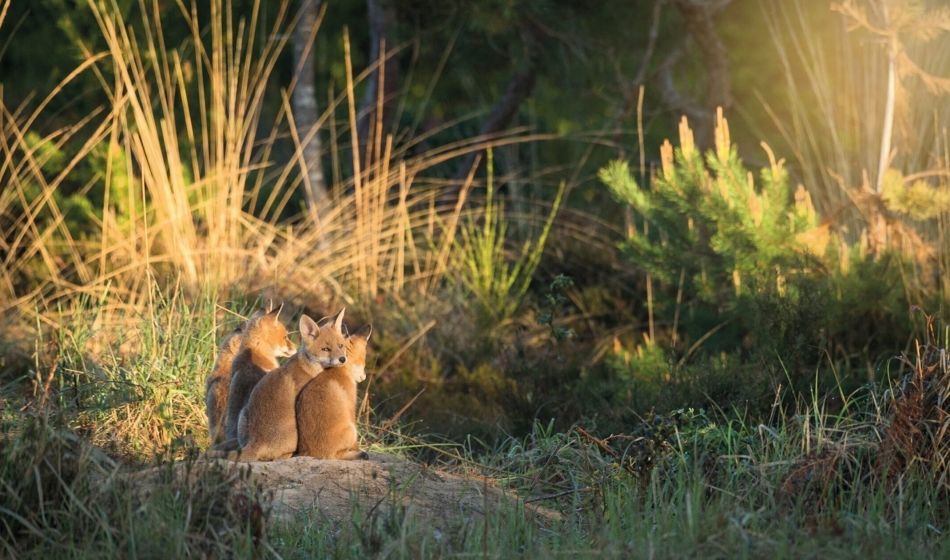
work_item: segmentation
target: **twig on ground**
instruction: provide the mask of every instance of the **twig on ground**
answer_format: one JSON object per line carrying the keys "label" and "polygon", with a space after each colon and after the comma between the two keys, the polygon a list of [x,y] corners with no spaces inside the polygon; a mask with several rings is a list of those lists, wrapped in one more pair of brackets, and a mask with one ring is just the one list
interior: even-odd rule
{"label": "twig on ground", "polygon": [[524,500],[525,504],[561,497],[575,493],[579,493],[589,491],[595,488],[597,486],[586,486],[588,487],[574,488],[554,494],[540,496],[533,498]]}
{"label": "twig on ground", "polygon": [[609,446],[606,442],[593,436],[580,427],[574,427],[578,432],[590,441],[594,443],[605,452],[618,461],[619,464],[627,471],[631,474],[637,474],[630,465],[622,461],[621,457],[613,450]]}

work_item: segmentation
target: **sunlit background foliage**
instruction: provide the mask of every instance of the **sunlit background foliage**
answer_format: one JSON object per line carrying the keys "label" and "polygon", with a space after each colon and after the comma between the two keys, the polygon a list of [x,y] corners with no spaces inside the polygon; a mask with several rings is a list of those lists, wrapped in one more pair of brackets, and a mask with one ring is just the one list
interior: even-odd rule
{"label": "sunlit background foliage", "polygon": [[[261,299],[285,302],[289,320],[346,307],[349,321],[375,324],[369,379],[361,391],[360,420],[380,445],[428,462],[435,452],[400,437],[446,442],[526,495],[577,489],[552,503],[575,523],[568,537],[549,541],[493,527],[493,547],[654,551],[655,541],[619,541],[629,522],[649,534],[687,531],[683,546],[702,549],[723,524],[729,549],[764,554],[788,537],[778,520],[794,511],[798,530],[847,540],[812,542],[816,550],[874,550],[874,539],[854,545],[860,530],[883,540],[901,530],[934,555],[947,531],[945,457],[946,297],[950,283],[950,9],[937,0],[849,0],[831,4],[801,0],[484,1],[380,0],[315,3],[313,26],[300,24],[300,4],[273,0],[37,0],[0,2],[0,372],[4,481],[32,456],[37,484],[3,485],[6,535],[33,534],[4,552],[57,550],[37,527],[96,528],[79,548],[136,525],[133,517],[82,517],[97,506],[88,488],[50,495],[46,482],[161,458],[181,458],[207,445],[202,388],[219,340]],[[265,534],[231,511],[221,550],[188,540],[182,550],[246,551]],[[313,540],[306,546],[344,556],[380,553],[370,545]],[[70,515],[34,517],[31,496]],[[411,555],[419,543],[397,531],[385,534]],[[900,509],[915,496],[938,505],[926,511]],[[649,503],[658,516],[650,521],[633,505]],[[388,440],[377,429],[398,414]],[[302,113],[301,91],[317,105]],[[68,469],[40,460],[54,454]]]}

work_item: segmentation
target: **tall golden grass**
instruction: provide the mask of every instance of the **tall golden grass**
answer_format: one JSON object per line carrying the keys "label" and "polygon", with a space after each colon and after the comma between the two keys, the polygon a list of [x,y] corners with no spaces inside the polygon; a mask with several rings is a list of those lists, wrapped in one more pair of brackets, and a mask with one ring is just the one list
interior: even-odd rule
{"label": "tall golden grass", "polygon": [[[425,136],[396,142],[378,126],[366,155],[356,149],[356,86],[373,68],[354,76],[347,46],[345,95],[333,98],[316,127],[329,128],[337,147],[350,135],[353,174],[333,187],[332,208],[288,221],[280,219],[305,175],[301,149],[288,162],[275,161],[274,148],[286,136],[294,139],[316,131],[296,131],[287,91],[270,133],[260,136],[266,94],[295,18],[288,1],[280,2],[277,18],[266,37],[258,36],[261,3],[255,1],[250,19],[238,21],[228,0],[211,0],[209,21],[199,21],[197,4],[176,3],[190,30],[190,49],[166,44],[157,0],[140,2],[144,25],[135,28],[121,18],[116,2],[88,1],[108,49],[101,53],[88,52],[81,64],[32,111],[0,105],[0,186],[0,215],[23,211],[0,225],[3,261],[0,271],[0,316],[15,316],[20,324],[44,324],[55,327],[74,310],[79,296],[103,302],[95,324],[120,324],[148,307],[157,285],[177,285],[184,293],[252,291],[266,286],[290,294],[322,298],[373,298],[383,292],[400,298],[410,293],[427,293],[441,284],[457,262],[449,257],[465,215],[481,211],[463,204],[475,178],[468,177],[457,205],[448,212],[437,212],[436,199],[441,182],[425,178],[428,169],[472,151],[527,139],[517,130],[442,146],[419,155],[409,153]],[[97,177],[107,193],[92,235],[74,239],[55,194],[80,163],[89,157],[105,157],[105,172]],[[93,72],[110,102],[79,123],[29,141],[38,120],[70,81],[83,73]],[[44,170],[44,158],[55,148],[82,140],[79,150],[55,176]],[[349,122],[338,127],[332,116],[345,103]],[[545,217],[531,213],[525,221],[543,225]],[[347,152],[339,148],[331,154],[337,166]]]}
{"label": "tall golden grass", "polygon": [[[806,185],[827,225],[835,228],[852,247],[877,246],[901,252],[919,265],[905,283],[914,297],[937,290],[950,294],[950,208],[941,208],[932,219],[915,219],[875,192],[885,118],[888,59],[884,40],[837,13],[828,10],[825,20],[834,24],[818,30],[812,5],[802,1],[763,0],[761,6],[787,80],[788,98],[781,101],[788,117],[781,117],[777,101],[761,99],[794,155],[794,170]],[[935,192],[950,191],[950,140],[946,123],[950,121],[950,94],[942,94],[914,75],[902,75],[896,106],[897,120],[887,172],[901,181],[896,189],[910,190],[922,180]],[[906,33],[900,37],[907,56],[925,73],[937,78],[950,76],[950,32],[940,35],[930,31],[917,35]],[[890,3],[894,9],[909,3],[899,0],[858,4],[872,16],[882,3]]]}
{"label": "tall golden grass", "polygon": [[[98,54],[81,45],[85,59],[52,91],[33,106],[7,107],[0,98],[0,344],[15,347],[0,354],[0,367],[12,364],[11,353],[32,354],[38,391],[57,387],[61,406],[73,412],[70,422],[98,445],[128,457],[146,458],[173,450],[181,442],[207,440],[200,389],[219,324],[215,306],[223,297],[265,295],[319,308],[338,302],[365,308],[380,296],[405,308],[428,299],[451,297],[440,310],[473,295],[469,285],[457,280],[472,270],[463,257],[486,249],[499,279],[518,278],[521,285],[503,285],[505,304],[521,299],[536,266],[557,206],[539,204],[506,216],[523,224],[519,237],[502,231],[490,241],[466,239],[461,231],[485,222],[486,205],[468,196],[477,182],[470,172],[456,204],[445,211],[436,204],[444,183],[432,169],[468,153],[541,137],[518,130],[456,142],[416,154],[418,144],[437,132],[396,140],[377,125],[364,154],[358,149],[356,89],[374,68],[353,72],[346,38],[346,90],[331,99],[314,130],[297,130],[286,90],[273,117],[275,69],[295,21],[291,0],[282,1],[267,36],[260,36],[261,1],[254,2],[249,19],[238,20],[228,0],[211,0],[208,20],[199,20],[198,2],[176,2],[191,37],[181,45],[167,45],[161,17],[172,17],[159,0],[140,0],[141,22],[123,21],[116,0],[87,0],[106,48]],[[331,189],[331,206],[316,212],[287,208],[307,175],[298,139],[315,133],[330,134],[336,182]],[[77,123],[43,134],[43,124],[73,79],[92,76],[108,102]],[[102,207],[76,210],[67,191],[88,168],[100,170],[85,188],[103,192]],[[342,158],[351,158],[352,174],[346,176]],[[0,0],[0,20],[11,1]]]}

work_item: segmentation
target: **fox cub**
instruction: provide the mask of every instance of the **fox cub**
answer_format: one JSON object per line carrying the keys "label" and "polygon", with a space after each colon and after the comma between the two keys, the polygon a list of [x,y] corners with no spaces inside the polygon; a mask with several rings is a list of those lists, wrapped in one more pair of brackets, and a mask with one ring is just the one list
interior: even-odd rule
{"label": "fox cub", "polygon": [[216,360],[206,381],[206,402],[208,421],[212,446],[225,441],[225,420],[232,369],[232,360],[236,354],[240,345],[243,331],[246,327],[246,322],[242,321],[232,332],[225,337],[220,346]]}
{"label": "fox cub", "polygon": [[[255,312],[249,319],[237,353],[232,361],[231,378],[227,403],[227,413],[225,421],[225,440],[233,440],[236,444],[238,419],[241,410],[245,405],[253,389],[269,371],[276,369],[279,365],[277,358],[292,356],[297,348],[289,339],[287,330],[278,318],[282,307],[269,312],[264,307]],[[229,443],[225,441],[222,445]]]}
{"label": "fox cub", "polygon": [[328,459],[367,459],[367,454],[359,449],[356,419],[357,384],[365,379],[366,349],[373,326],[368,324],[346,339],[347,362],[345,366],[327,370],[305,385],[297,398],[295,410],[298,433],[296,455]]}
{"label": "fox cub", "polygon": [[307,382],[318,375],[326,375],[325,368],[337,368],[347,362],[343,324],[343,309],[338,314],[315,323],[310,317],[303,315],[300,320],[301,345],[297,353],[282,366],[268,373],[253,390],[246,405],[240,414],[238,426],[238,439],[242,448],[239,455],[239,461],[265,461],[291,457],[297,446],[297,429],[294,407],[298,394]]}

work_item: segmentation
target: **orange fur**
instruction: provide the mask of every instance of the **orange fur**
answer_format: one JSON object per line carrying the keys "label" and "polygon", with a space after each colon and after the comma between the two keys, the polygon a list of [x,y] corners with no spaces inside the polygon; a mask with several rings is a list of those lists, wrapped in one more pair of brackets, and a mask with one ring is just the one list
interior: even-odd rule
{"label": "orange fur", "polygon": [[206,381],[206,404],[209,428],[212,445],[219,444],[225,440],[225,421],[232,368],[232,361],[240,346],[243,331],[247,324],[243,322],[222,340],[215,363]]}
{"label": "orange fur", "polygon": [[372,326],[368,324],[346,340],[348,360],[346,366],[325,371],[304,386],[296,400],[295,412],[298,432],[296,455],[330,459],[341,459],[350,460],[367,458],[367,454],[359,449],[356,419],[357,384],[365,379],[366,349]]}
{"label": "orange fur", "polygon": [[254,388],[267,373],[279,366],[277,358],[291,356],[296,349],[295,345],[288,339],[288,331],[279,320],[280,308],[270,312],[261,308],[248,321],[247,328],[242,338],[240,347],[232,362],[227,411],[225,422],[225,439],[237,438],[237,426],[239,414]]}
{"label": "orange fur", "polygon": [[253,390],[245,407],[241,412],[238,425],[238,440],[242,447],[239,457],[240,461],[265,461],[290,457],[297,447],[297,432],[294,405],[300,391],[312,378],[341,367],[347,362],[342,326],[343,310],[335,316],[315,323],[305,315],[301,317],[300,326],[302,342],[297,354],[280,367],[268,373]]}

